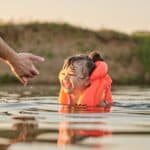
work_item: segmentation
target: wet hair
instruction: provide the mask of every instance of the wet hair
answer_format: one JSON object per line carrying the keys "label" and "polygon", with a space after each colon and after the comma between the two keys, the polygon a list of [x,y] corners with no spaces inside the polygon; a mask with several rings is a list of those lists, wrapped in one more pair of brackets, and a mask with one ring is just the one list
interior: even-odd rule
{"label": "wet hair", "polygon": [[65,60],[63,68],[72,67],[73,70],[74,68],[73,64],[76,62],[80,62],[83,61],[86,63],[84,63],[86,68],[87,74],[89,77],[90,75],[94,69],[95,67],[95,65],[93,61],[89,56],[85,55],[74,55],[76,56],[72,56],[68,58]]}
{"label": "wet hair", "polygon": [[98,51],[94,51],[90,53],[89,56],[93,61],[93,62],[100,61],[104,61],[104,60],[100,54],[101,53],[96,52]]}
{"label": "wet hair", "polygon": [[102,57],[101,56],[97,51],[94,51],[92,52],[88,55],[75,55],[67,58],[64,63],[63,68],[63,69],[68,67],[72,67],[72,69],[74,69],[74,65],[72,65],[76,62],[80,62],[83,61],[85,62],[84,65],[86,68],[86,73],[89,77],[95,68],[95,62],[98,61],[103,61]]}

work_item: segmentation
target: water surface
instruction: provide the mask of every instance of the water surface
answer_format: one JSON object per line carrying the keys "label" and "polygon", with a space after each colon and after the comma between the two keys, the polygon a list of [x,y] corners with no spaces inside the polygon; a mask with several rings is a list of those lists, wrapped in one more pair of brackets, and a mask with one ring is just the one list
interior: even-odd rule
{"label": "water surface", "polygon": [[0,150],[25,150],[29,149],[36,150],[63,149],[73,149],[106,150],[128,150],[132,149],[140,150],[142,149],[149,150],[150,142],[150,88],[146,87],[138,87],[134,86],[130,87],[115,87],[113,90],[113,97],[114,103],[109,113],[107,107],[106,109],[100,108],[94,109],[80,108],[76,109],[72,107],[64,107],[62,110],[62,106],[58,105],[57,100],[58,87],[40,86],[32,86],[24,87],[11,85],[13,86],[4,86],[0,88]]}

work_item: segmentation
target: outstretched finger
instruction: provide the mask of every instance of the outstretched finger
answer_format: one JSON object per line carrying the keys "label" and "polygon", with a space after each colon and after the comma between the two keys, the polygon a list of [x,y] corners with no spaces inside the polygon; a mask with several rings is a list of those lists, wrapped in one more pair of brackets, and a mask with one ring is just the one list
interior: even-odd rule
{"label": "outstretched finger", "polygon": [[44,60],[44,58],[43,57],[31,54],[30,55],[30,59],[34,62],[43,62]]}

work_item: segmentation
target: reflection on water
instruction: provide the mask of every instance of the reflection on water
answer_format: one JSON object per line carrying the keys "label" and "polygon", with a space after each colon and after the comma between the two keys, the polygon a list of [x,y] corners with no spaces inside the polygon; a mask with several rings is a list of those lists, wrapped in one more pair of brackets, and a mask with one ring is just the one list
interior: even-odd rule
{"label": "reflection on water", "polygon": [[[71,144],[78,144],[83,145],[79,143],[87,138],[99,138],[104,136],[111,135],[112,132],[107,129],[103,129],[103,128],[98,129],[92,128],[90,126],[90,129],[82,128],[80,126],[81,123],[76,122],[72,122],[62,121],[59,125],[59,131],[58,136],[57,143],[60,148],[66,148],[66,145]],[[100,107],[88,108],[81,106],[72,107],[66,106],[61,106],[59,110],[60,113],[66,113],[70,114],[71,113],[79,113],[81,116],[81,113],[103,113],[111,111],[109,107]],[[106,123],[102,122],[89,122],[89,125],[92,126],[97,125],[101,126],[102,125],[106,127],[107,126]],[[78,128],[72,128],[74,125],[80,127]],[[83,126],[84,124],[86,125],[87,123],[82,122]],[[91,145],[91,147],[95,147],[95,145]],[[97,147],[101,147],[98,145],[97,143]]]}
{"label": "reflection on water", "polygon": [[[113,92],[114,105],[111,108],[107,107],[87,108],[82,106],[78,107],[69,106],[61,106],[57,104],[57,96],[51,96],[57,94],[57,88],[53,88],[51,92],[50,88],[45,86],[41,87],[36,86],[28,89],[22,87],[16,88],[18,87],[8,89],[4,87],[0,89],[0,150],[23,150],[30,149],[34,150],[65,149],[90,149],[98,150],[96,149],[105,150],[119,150],[121,149],[126,150],[135,149],[139,150],[144,149],[149,149],[150,129],[150,88],[130,87],[116,87]],[[52,95],[47,93],[54,92]],[[38,94],[39,88],[40,92]]]}

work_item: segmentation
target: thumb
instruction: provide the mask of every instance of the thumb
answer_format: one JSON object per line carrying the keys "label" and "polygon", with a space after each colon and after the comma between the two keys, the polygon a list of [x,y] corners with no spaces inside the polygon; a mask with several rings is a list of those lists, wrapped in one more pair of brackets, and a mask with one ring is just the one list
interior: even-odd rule
{"label": "thumb", "polygon": [[28,83],[28,79],[26,77],[22,77],[21,79],[25,87]]}

